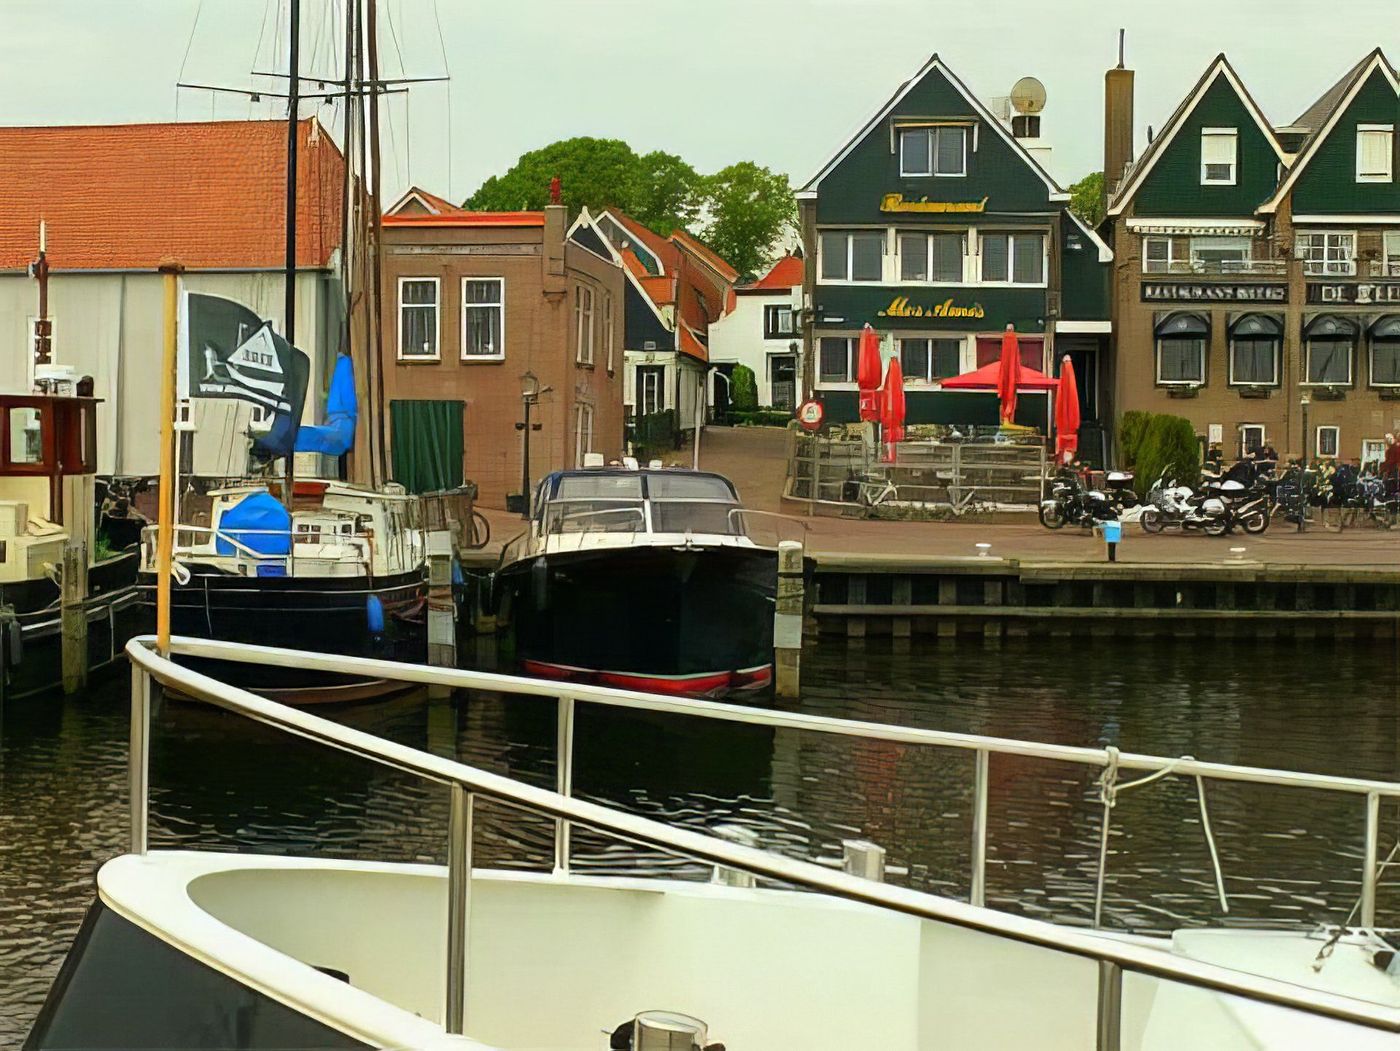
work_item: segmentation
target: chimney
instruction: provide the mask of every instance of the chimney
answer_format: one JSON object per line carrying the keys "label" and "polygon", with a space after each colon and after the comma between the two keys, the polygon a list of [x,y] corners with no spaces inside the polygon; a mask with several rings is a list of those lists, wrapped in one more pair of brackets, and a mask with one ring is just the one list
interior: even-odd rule
{"label": "chimney", "polygon": [[562,204],[559,178],[555,175],[550,184],[550,204],[544,208],[543,246],[544,250],[544,290],[547,294],[567,292],[565,277],[565,241],[567,234],[567,208]]}
{"label": "chimney", "polygon": [[1120,29],[1118,65],[1105,73],[1104,159],[1103,178],[1105,203],[1117,187],[1127,166],[1134,159],[1134,71],[1124,67],[1124,30]]}

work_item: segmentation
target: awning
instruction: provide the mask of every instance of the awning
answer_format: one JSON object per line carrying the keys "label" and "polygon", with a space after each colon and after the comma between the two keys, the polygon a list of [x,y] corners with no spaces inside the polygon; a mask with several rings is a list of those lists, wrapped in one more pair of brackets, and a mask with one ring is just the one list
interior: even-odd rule
{"label": "awning", "polygon": [[1215,218],[1184,218],[1162,219],[1139,217],[1133,217],[1126,220],[1126,227],[1134,233],[1150,235],[1189,236],[1194,235],[1217,236],[1257,237],[1265,229],[1265,223],[1260,220],[1221,219]]}
{"label": "awning", "polygon": [[1210,330],[1209,318],[1201,313],[1179,311],[1166,314],[1157,321],[1154,328],[1154,335],[1159,338],[1164,337],[1193,337],[1208,338]]}
{"label": "awning", "polygon": [[1315,314],[1304,318],[1302,332],[1304,338],[1326,338],[1355,340],[1359,334],[1360,326],[1355,318],[1343,315],[1331,314]]}
{"label": "awning", "polygon": [[1400,340],[1400,314],[1384,314],[1374,320],[1367,330],[1371,340]]}
{"label": "awning", "polygon": [[1285,321],[1281,315],[1257,312],[1247,312],[1236,315],[1228,323],[1227,331],[1231,338],[1255,338],[1259,339],[1282,338]]}
{"label": "awning", "polygon": [[[990,363],[971,372],[942,380],[940,385],[944,389],[970,389],[995,391],[998,387],[1000,365],[999,361]],[[1023,364],[1020,369],[1020,375],[1017,390],[1035,391],[1052,390],[1058,388],[1058,381],[1036,370],[1027,367]]]}

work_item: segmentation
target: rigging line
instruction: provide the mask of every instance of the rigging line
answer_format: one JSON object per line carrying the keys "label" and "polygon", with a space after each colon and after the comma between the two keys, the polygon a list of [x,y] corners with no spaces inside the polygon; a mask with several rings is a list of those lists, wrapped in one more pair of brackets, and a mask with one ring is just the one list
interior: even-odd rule
{"label": "rigging line", "polygon": [[[386,2],[384,8],[391,39],[399,62],[400,76],[406,76],[406,68],[399,42],[391,3]],[[400,20],[402,20],[402,11],[400,7]]]}
{"label": "rigging line", "polygon": [[260,60],[263,42],[265,38],[265,34],[268,12],[272,0],[265,0],[263,14],[251,69],[256,70],[261,65]]}
{"label": "rigging line", "polygon": [[182,59],[178,80],[183,80],[187,62],[192,48],[193,41],[201,15],[204,0],[198,0],[195,15]]}
{"label": "rigging line", "polygon": [[451,106],[452,102],[452,86],[450,68],[447,56],[440,18],[438,0],[432,0],[433,13],[443,64],[443,73],[446,78],[446,123],[447,171],[446,182],[448,199],[455,202],[453,191],[452,167],[453,159]]}

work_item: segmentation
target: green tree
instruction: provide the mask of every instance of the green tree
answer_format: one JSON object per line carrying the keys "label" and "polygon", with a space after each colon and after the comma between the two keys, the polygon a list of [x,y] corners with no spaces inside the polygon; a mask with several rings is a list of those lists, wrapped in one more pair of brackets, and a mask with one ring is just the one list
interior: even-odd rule
{"label": "green tree", "polygon": [[638,158],[630,205],[623,205],[623,209],[645,225],[666,237],[675,229],[691,227],[698,218],[702,203],[704,180],[688,163],[678,156],[660,151],[654,151]]}
{"label": "green tree", "polygon": [[1153,414],[1139,410],[1130,410],[1123,413],[1118,426],[1120,462],[1126,467],[1132,467],[1137,461],[1144,433]]}
{"label": "green tree", "polygon": [[1141,438],[1135,465],[1134,487],[1144,496],[1160,476],[1167,474],[1180,484],[1194,485],[1199,478],[1200,464],[1199,446],[1194,425],[1183,417],[1165,414],[1148,414],[1149,418]]}
{"label": "green tree", "polygon": [[741,364],[736,364],[731,373],[732,393],[731,402],[734,410],[752,412],[758,408],[758,398],[755,372],[750,368]]}
{"label": "green tree", "polygon": [[1092,229],[1097,227],[1105,216],[1104,197],[1103,199],[1104,181],[1102,172],[1091,172],[1069,187],[1070,198],[1069,209]]}
{"label": "green tree", "polygon": [[730,165],[705,179],[705,213],[708,220],[702,234],[706,243],[742,275],[758,275],[771,263],[782,238],[795,226],[797,217],[796,201],[786,176],[748,161]]}

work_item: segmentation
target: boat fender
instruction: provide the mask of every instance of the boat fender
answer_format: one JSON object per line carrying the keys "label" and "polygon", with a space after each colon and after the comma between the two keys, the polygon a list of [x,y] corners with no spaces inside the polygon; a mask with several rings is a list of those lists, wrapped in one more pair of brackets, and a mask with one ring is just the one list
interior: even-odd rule
{"label": "boat fender", "polygon": [[549,568],[546,560],[542,555],[531,564],[531,587],[533,603],[536,610],[543,611],[549,607]]}
{"label": "boat fender", "polygon": [[451,564],[451,574],[452,584],[457,588],[463,587],[465,583],[465,575],[459,561],[454,557]]}
{"label": "boat fender", "polygon": [[385,628],[385,615],[382,602],[377,595],[370,595],[366,601],[367,628],[371,635],[383,635]]}
{"label": "boat fender", "polygon": [[4,623],[6,651],[5,655],[9,668],[17,668],[23,661],[23,640],[21,623],[11,615]]}

